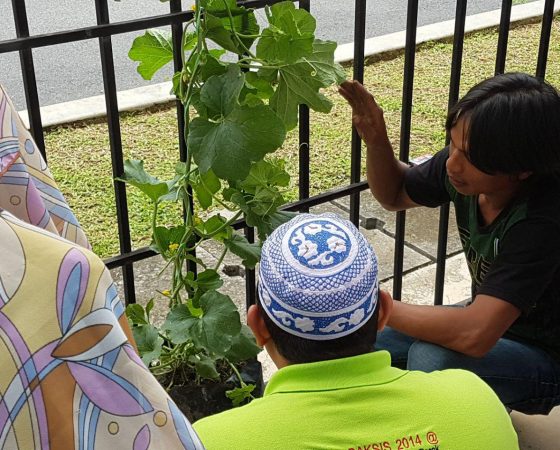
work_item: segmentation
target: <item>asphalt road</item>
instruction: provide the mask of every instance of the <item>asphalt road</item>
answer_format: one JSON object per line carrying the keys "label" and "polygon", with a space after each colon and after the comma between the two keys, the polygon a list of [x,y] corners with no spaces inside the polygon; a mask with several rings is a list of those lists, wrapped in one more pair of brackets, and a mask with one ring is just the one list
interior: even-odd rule
{"label": "asphalt road", "polygon": [[[88,40],[45,48],[35,49],[33,53],[41,106],[102,94],[103,87],[98,40]],[[95,4],[93,0],[26,0],[30,31],[32,35],[54,32],[95,25]],[[311,2],[312,11],[318,21],[317,37],[334,40],[341,44],[353,41],[354,19],[354,0],[316,0]],[[407,0],[368,0],[367,38],[403,30],[406,26]],[[128,59],[127,54],[133,39],[140,33],[113,36],[114,55],[118,89],[122,90],[147,84],[136,72],[134,63]],[[161,14],[168,11],[169,5],[156,0],[122,0],[110,2],[110,19],[114,22]],[[18,109],[26,109],[19,54],[0,54],[0,81],[6,88],[15,102]],[[424,25],[454,18],[455,0],[420,0],[418,23]],[[0,41],[16,38],[13,21],[11,0],[0,0]],[[468,15],[500,8],[502,0],[471,0],[468,4]],[[170,70],[158,75],[151,82],[160,82],[171,78]],[[185,0],[187,7],[191,0]]]}

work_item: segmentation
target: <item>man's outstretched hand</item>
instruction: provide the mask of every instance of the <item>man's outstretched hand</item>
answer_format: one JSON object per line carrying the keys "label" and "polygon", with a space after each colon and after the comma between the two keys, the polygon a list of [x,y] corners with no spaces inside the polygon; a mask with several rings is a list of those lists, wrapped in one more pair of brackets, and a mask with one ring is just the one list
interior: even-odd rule
{"label": "man's outstretched hand", "polygon": [[362,140],[365,142],[368,147],[385,146],[390,146],[382,110],[376,102],[372,94],[371,95],[359,81],[346,81],[339,86],[339,92],[341,96],[345,98],[352,108],[352,122]]}

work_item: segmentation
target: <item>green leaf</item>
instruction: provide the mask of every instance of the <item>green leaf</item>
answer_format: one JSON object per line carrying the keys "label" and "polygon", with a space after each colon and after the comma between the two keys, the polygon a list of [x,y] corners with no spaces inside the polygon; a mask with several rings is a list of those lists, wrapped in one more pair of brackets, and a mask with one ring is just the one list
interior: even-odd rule
{"label": "green leaf", "polygon": [[287,129],[291,130],[297,125],[298,109],[299,104],[306,104],[315,111],[327,113],[332,109],[332,103],[318,90],[324,86],[322,82],[314,77],[315,69],[309,62],[300,62],[295,64],[283,66],[278,71],[278,85],[276,90],[270,101],[270,106],[278,115],[283,121]]}
{"label": "green leaf", "polygon": [[207,119],[208,117],[208,113],[207,106],[201,101],[200,96],[200,89],[198,88],[193,88],[192,93],[191,100],[190,104],[195,108],[200,118]]}
{"label": "green leaf", "polygon": [[219,179],[212,170],[209,170],[205,173],[201,173],[191,184],[201,207],[206,210],[213,204],[213,195],[217,193],[221,187],[221,183]]}
{"label": "green leaf", "polygon": [[[207,12],[204,17],[204,24],[206,31],[206,37],[225,49],[238,54],[243,54],[249,49],[255,40],[254,36],[259,34],[260,29],[254,12],[243,7],[237,7],[234,1],[228,0],[228,4],[229,12],[225,9],[223,0],[208,1]],[[243,36],[238,40],[234,35],[232,29]],[[230,20],[230,13],[232,17]]]}
{"label": "green leaf", "polygon": [[252,269],[260,259],[261,251],[261,246],[256,243],[249,243],[246,238],[236,233],[232,238],[224,241],[224,243],[230,251],[241,258],[244,265],[248,268]]}
{"label": "green leaf", "polygon": [[153,231],[153,238],[152,249],[163,255],[164,257],[168,258],[174,254],[174,250],[169,248],[171,244],[179,244],[186,231],[185,224],[173,227],[164,227],[158,226]]}
{"label": "green leaf", "polygon": [[206,268],[206,264],[201,259],[194,256],[190,254],[186,254],[185,257],[186,260],[191,261],[199,265],[204,268]]}
{"label": "green leaf", "polygon": [[259,236],[267,235],[270,229],[270,218],[285,201],[281,193],[278,189],[278,185],[284,187],[289,185],[290,177],[283,167],[283,161],[260,161],[252,165],[250,172],[247,178],[241,182],[236,183],[237,191],[228,192],[230,201],[234,202],[246,215],[246,220],[248,225],[257,227],[259,232]]}
{"label": "green leaf", "polygon": [[231,31],[225,27],[225,19],[221,19],[207,12],[204,17],[204,25],[206,29],[206,37],[214,42],[224,49],[237,54],[243,53],[243,51],[239,49],[238,45]]}
{"label": "green leaf", "polygon": [[255,193],[257,187],[262,187],[277,186],[288,187],[290,180],[290,175],[283,169],[283,161],[274,162],[262,160],[252,165],[248,177],[240,183],[241,188],[247,191]]}
{"label": "green leaf", "polygon": [[146,172],[143,165],[143,161],[135,160],[126,160],[124,163],[124,178],[117,178],[118,180],[123,181],[138,188],[154,202],[158,202],[159,198],[169,192],[169,188],[168,184],[157,179]]}
{"label": "green leaf", "polygon": [[187,196],[183,187],[177,183],[181,177],[176,176],[173,180],[166,182],[168,187],[168,193],[159,197],[159,202],[176,202],[181,200]]}
{"label": "green leaf", "polygon": [[169,332],[169,336],[173,343],[178,344],[191,340],[195,346],[206,350],[217,355],[223,355],[231,346],[233,339],[239,332],[241,328],[239,313],[233,301],[227,296],[215,291],[208,291],[200,299],[200,307],[203,312],[201,317],[194,317],[186,305],[181,305],[174,308],[169,314],[163,328]]}
{"label": "green leaf", "polygon": [[172,80],[172,88],[171,93],[175,95],[179,99],[183,102],[185,101],[185,96],[186,92],[185,88],[186,84],[183,79],[183,71],[178,71],[173,74]]}
{"label": "green leaf", "polygon": [[253,89],[257,91],[258,96],[263,99],[269,99],[274,93],[274,89],[271,81],[261,77],[255,72],[247,72],[245,75],[245,81],[246,85]]}
{"label": "green leaf", "polygon": [[316,22],[312,15],[302,9],[296,9],[292,2],[283,2],[273,5],[270,9],[270,26],[264,30],[257,46],[257,57],[269,62],[278,63],[292,63],[303,57],[312,55],[313,50],[314,34],[316,26]]}
{"label": "green leaf", "polygon": [[154,74],[165,65],[172,61],[173,57],[173,49],[171,36],[171,32],[165,30],[151,29],[146,31],[144,35],[138,37],[134,40],[131,48],[128,54],[129,58],[140,63],[137,68],[138,73],[146,80],[151,80]]}
{"label": "green leaf", "polygon": [[139,304],[129,304],[126,308],[126,315],[130,322],[134,325],[144,325],[149,324],[143,307]]}
{"label": "green leaf", "polygon": [[226,13],[226,7],[231,10],[233,10],[237,7],[236,0],[200,0],[200,6],[210,12],[221,12]]}
{"label": "green leaf", "polygon": [[244,88],[241,93],[240,98],[240,102],[244,105],[246,105],[250,107],[255,107],[259,105],[263,105],[264,103],[262,99],[254,92],[253,91],[246,88]]}
{"label": "green leaf", "polygon": [[262,349],[257,346],[254,335],[246,325],[242,325],[241,331],[234,339],[231,347],[225,356],[231,363],[235,364],[253,358],[255,358]]}
{"label": "green leaf", "polygon": [[154,300],[152,297],[148,302],[145,309],[146,314],[146,318],[148,321],[149,323],[150,318],[150,314],[154,306]]}
{"label": "green leaf", "polygon": [[162,350],[163,340],[159,335],[158,331],[153,325],[140,325],[132,328],[133,335],[140,355],[143,362],[149,367],[152,362],[160,357]]}
{"label": "green leaf", "polygon": [[297,215],[297,213],[295,213],[284,211],[272,211],[266,215],[255,220],[255,224],[253,226],[257,227],[258,235],[259,239],[263,241],[279,226]]}
{"label": "green leaf", "polygon": [[217,232],[220,228],[224,227],[224,225],[227,221],[226,219],[219,214],[216,215],[211,217],[206,221],[204,223],[204,229],[206,233],[207,234],[211,234]]}
{"label": "green leaf", "polygon": [[200,353],[196,355],[192,355],[189,359],[190,363],[194,364],[197,373],[201,378],[214,379],[219,378],[219,374],[216,368],[216,360],[206,355]]}
{"label": "green leaf", "polygon": [[[257,36],[261,32],[254,12],[246,9],[247,8],[238,8],[237,13],[234,14],[233,21],[234,28],[236,32],[242,35],[240,38],[242,45],[238,44],[239,53],[246,53],[246,50],[251,48]],[[227,18],[226,28],[231,29],[231,24]]]}
{"label": "green leaf", "polygon": [[202,89],[200,99],[208,108],[209,115],[216,117],[223,117],[229,115],[238,104],[238,100],[240,92],[244,84],[244,76],[241,72],[239,66],[231,64],[225,74],[218,76],[213,76],[207,80]]}
{"label": "green leaf", "polygon": [[272,5],[270,8],[270,23],[288,33],[313,34],[316,28],[316,22],[314,17],[307,11],[296,8],[292,1],[285,1]]}
{"label": "green leaf", "polygon": [[206,52],[203,52],[201,56],[200,79],[204,81],[208,80],[211,76],[224,74],[227,70],[229,65],[218,60],[224,52],[223,50],[215,50],[217,49]]}
{"label": "green leaf", "polygon": [[251,213],[251,209],[247,202],[246,195],[250,201],[251,196],[243,193],[236,189],[231,189],[227,191],[228,196],[227,198],[224,196],[227,200],[235,204],[241,211],[247,215]]}
{"label": "green leaf", "polygon": [[[288,131],[297,125],[298,109],[299,104],[306,104],[315,111],[327,113],[331,110],[332,104],[324,95],[319,92],[321,88],[344,81],[346,75],[342,67],[334,62],[334,52],[336,48],[336,43],[328,41],[314,40],[313,45],[313,50],[311,54],[301,58],[295,62],[281,66],[276,72],[277,84],[276,90],[270,99],[270,105],[283,120]],[[264,77],[265,82],[270,79],[272,73],[268,70],[258,72],[259,77]]]}
{"label": "green leaf", "polygon": [[251,202],[251,211],[258,216],[266,216],[272,213],[284,203],[284,199],[275,187],[266,187],[264,188],[258,188]]}
{"label": "green leaf", "polygon": [[211,235],[212,239],[219,241],[222,241],[227,238],[231,237],[233,232],[231,226],[224,227],[224,225],[227,221],[225,218],[218,214],[209,218],[202,226],[203,233],[206,235]]}
{"label": "green leaf", "polygon": [[190,337],[190,328],[194,326],[194,321],[198,319],[192,315],[187,305],[181,303],[181,305],[174,307],[169,313],[164,324],[163,324],[162,329],[167,331],[169,338],[173,344],[181,344],[193,339]]}
{"label": "green leaf", "polygon": [[261,160],[266,153],[272,152],[283,144],[286,134],[285,128],[281,121],[271,109],[263,104],[253,107],[245,106],[237,107],[220,122],[213,122],[200,118],[196,118],[191,122],[188,145],[192,152],[195,161],[203,174],[211,168],[219,178],[230,180],[238,180],[243,179],[248,175],[251,162]]}
{"label": "green leaf", "polygon": [[186,176],[189,172],[189,167],[186,162],[180,161],[175,164],[175,173],[179,176]]}
{"label": "green leaf", "polygon": [[231,390],[226,391],[226,396],[232,400],[232,404],[236,407],[239,406],[248,400],[252,398],[252,395],[251,395],[255,388],[255,384],[249,384],[242,387],[235,388]]}
{"label": "green leaf", "polygon": [[279,226],[287,222],[298,215],[294,212],[284,211],[276,211],[276,212],[268,216],[269,222],[269,231],[265,234],[269,235],[273,231]]}
{"label": "green leaf", "polygon": [[192,50],[196,45],[198,41],[198,37],[197,33],[193,31],[194,32],[189,32],[184,36],[183,40],[184,44],[183,48],[185,51]]}
{"label": "green leaf", "polygon": [[315,74],[313,74],[314,78],[320,81],[324,87],[334,84],[340,84],[346,80],[346,74],[342,66],[334,62],[334,53],[337,46],[336,42],[330,41],[315,40],[313,44],[313,54],[309,57],[303,59],[310,64],[314,68]]}
{"label": "green leaf", "polygon": [[199,288],[205,291],[214,290],[218,289],[223,285],[223,281],[220,276],[214,269],[208,269],[198,274],[196,278],[196,282]]}
{"label": "green leaf", "polygon": [[[285,202],[282,196],[275,185],[268,185],[267,181],[258,177],[252,177],[249,175],[246,180],[234,183],[232,187],[223,190],[224,200],[234,203],[245,215],[246,222],[249,226],[257,228],[259,239],[262,241],[279,225],[289,220],[297,214],[294,213],[276,210]],[[277,182],[284,183],[283,168],[281,162],[277,162],[273,165],[279,169]],[[255,173],[261,173],[256,162],[255,167]],[[272,179],[274,182],[275,178],[273,175]]]}

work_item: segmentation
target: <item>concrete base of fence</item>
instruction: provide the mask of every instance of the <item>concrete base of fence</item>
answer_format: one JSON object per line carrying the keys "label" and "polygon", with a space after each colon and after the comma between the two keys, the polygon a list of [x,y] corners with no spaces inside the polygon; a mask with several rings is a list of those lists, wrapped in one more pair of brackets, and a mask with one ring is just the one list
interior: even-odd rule
{"label": "concrete base of fence", "polygon": [[[46,127],[87,119],[106,116],[105,96],[101,95],[83,99],[41,107],[42,124]],[[171,82],[167,82],[118,92],[118,99],[119,111],[126,111],[142,109],[155,105],[172,101],[175,97],[171,95]],[[404,48],[406,32],[402,31],[368,39],[365,43],[365,53],[367,57]],[[417,28],[417,43],[443,39],[453,36],[455,20],[450,20]],[[466,22],[465,29],[467,33],[500,25],[500,10],[468,16]],[[516,22],[531,19],[542,15],[544,8],[544,0],[540,0],[524,4],[512,6],[511,21]],[[335,55],[336,60],[341,63],[348,62],[353,59],[354,43],[339,45]],[[28,111],[24,110],[19,113],[29,128]],[[560,6],[556,1],[555,12],[560,11]]]}

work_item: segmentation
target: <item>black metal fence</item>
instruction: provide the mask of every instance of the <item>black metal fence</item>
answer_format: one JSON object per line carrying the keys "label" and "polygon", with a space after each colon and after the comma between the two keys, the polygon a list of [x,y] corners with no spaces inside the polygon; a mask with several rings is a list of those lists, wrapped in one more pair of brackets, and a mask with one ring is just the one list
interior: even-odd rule
{"label": "black metal fence", "polygon": [[[170,0],[170,13],[147,18],[111,23],[109,16],[108,0],[94,0],[98,25],[48,34],[30,36],[25,0],[11,0],[17,39],[0,41],[0,53],[19,52],[31,131],[41,152],[46,157],[42,123],[32,49],[90,39],[99,39],[113,172],[114,178],[123,174],[123,154],[111,36],[162,26],[171,26],[175,51],[174,70],[181,70],[180,52],[182,24],[192,18],[194,12],[182,10],[181,0]],[[348,186],[310,197],[309,161],[310,139],[309,109],[301,105],[299,129],[299,200],[285,208],[292,211],[308,211],[310,207],[350,195],[350,220],[358,226],[360,207],[360,192],[367,188],[367,183],[361,180],[361,140],[354,129],[352,136],[350,177]],[[133,263],[152,256],[153,252],[147,248],[132,250],[126,192],[123,182],[114,181],[120,249],[120,254],[105,261],[109,268],[122,267],[126,303],[135,303],[134,273]],[[403,80],[401,128],[399,156],[402,161],[409,161],[413,91],[415,70],[416,37],[419,0],[408,0],[405,57]],[[455,25],[449,87],[448,107],[452,106],[458,99],[460,83],[467,8],[467,0],[456,0]],[[363,82],[366,17],[366,0],[355,0],[355,16],[353,78]],[[449,214],[449,204],[440,209],[435,298],[435,304],[442,304]],[[397,212],[394,269],[393,298],[401,298],[402,286],[406,212]],[[554,0],[545,0],[536,72],[537,77],[545,77],[554,10]],[[503,73],[505,66],[512,5],[513,0],[503,0],[494,73]],[[184,161],[188,150],[182,136],[184,124],[183,106],[177,101],[179,156]],[[256,296],[254,271],[247,271],[247,304],[253,304]],[[237,2],[249,7],[259,8],[281,0],[249,0]],[[310,11],[312,0],[299,0],[299,7]],[[245,233],[250,240],[255,239],[253,230],[245,227]],[[241,222],[237,228],[245,226]]]}

